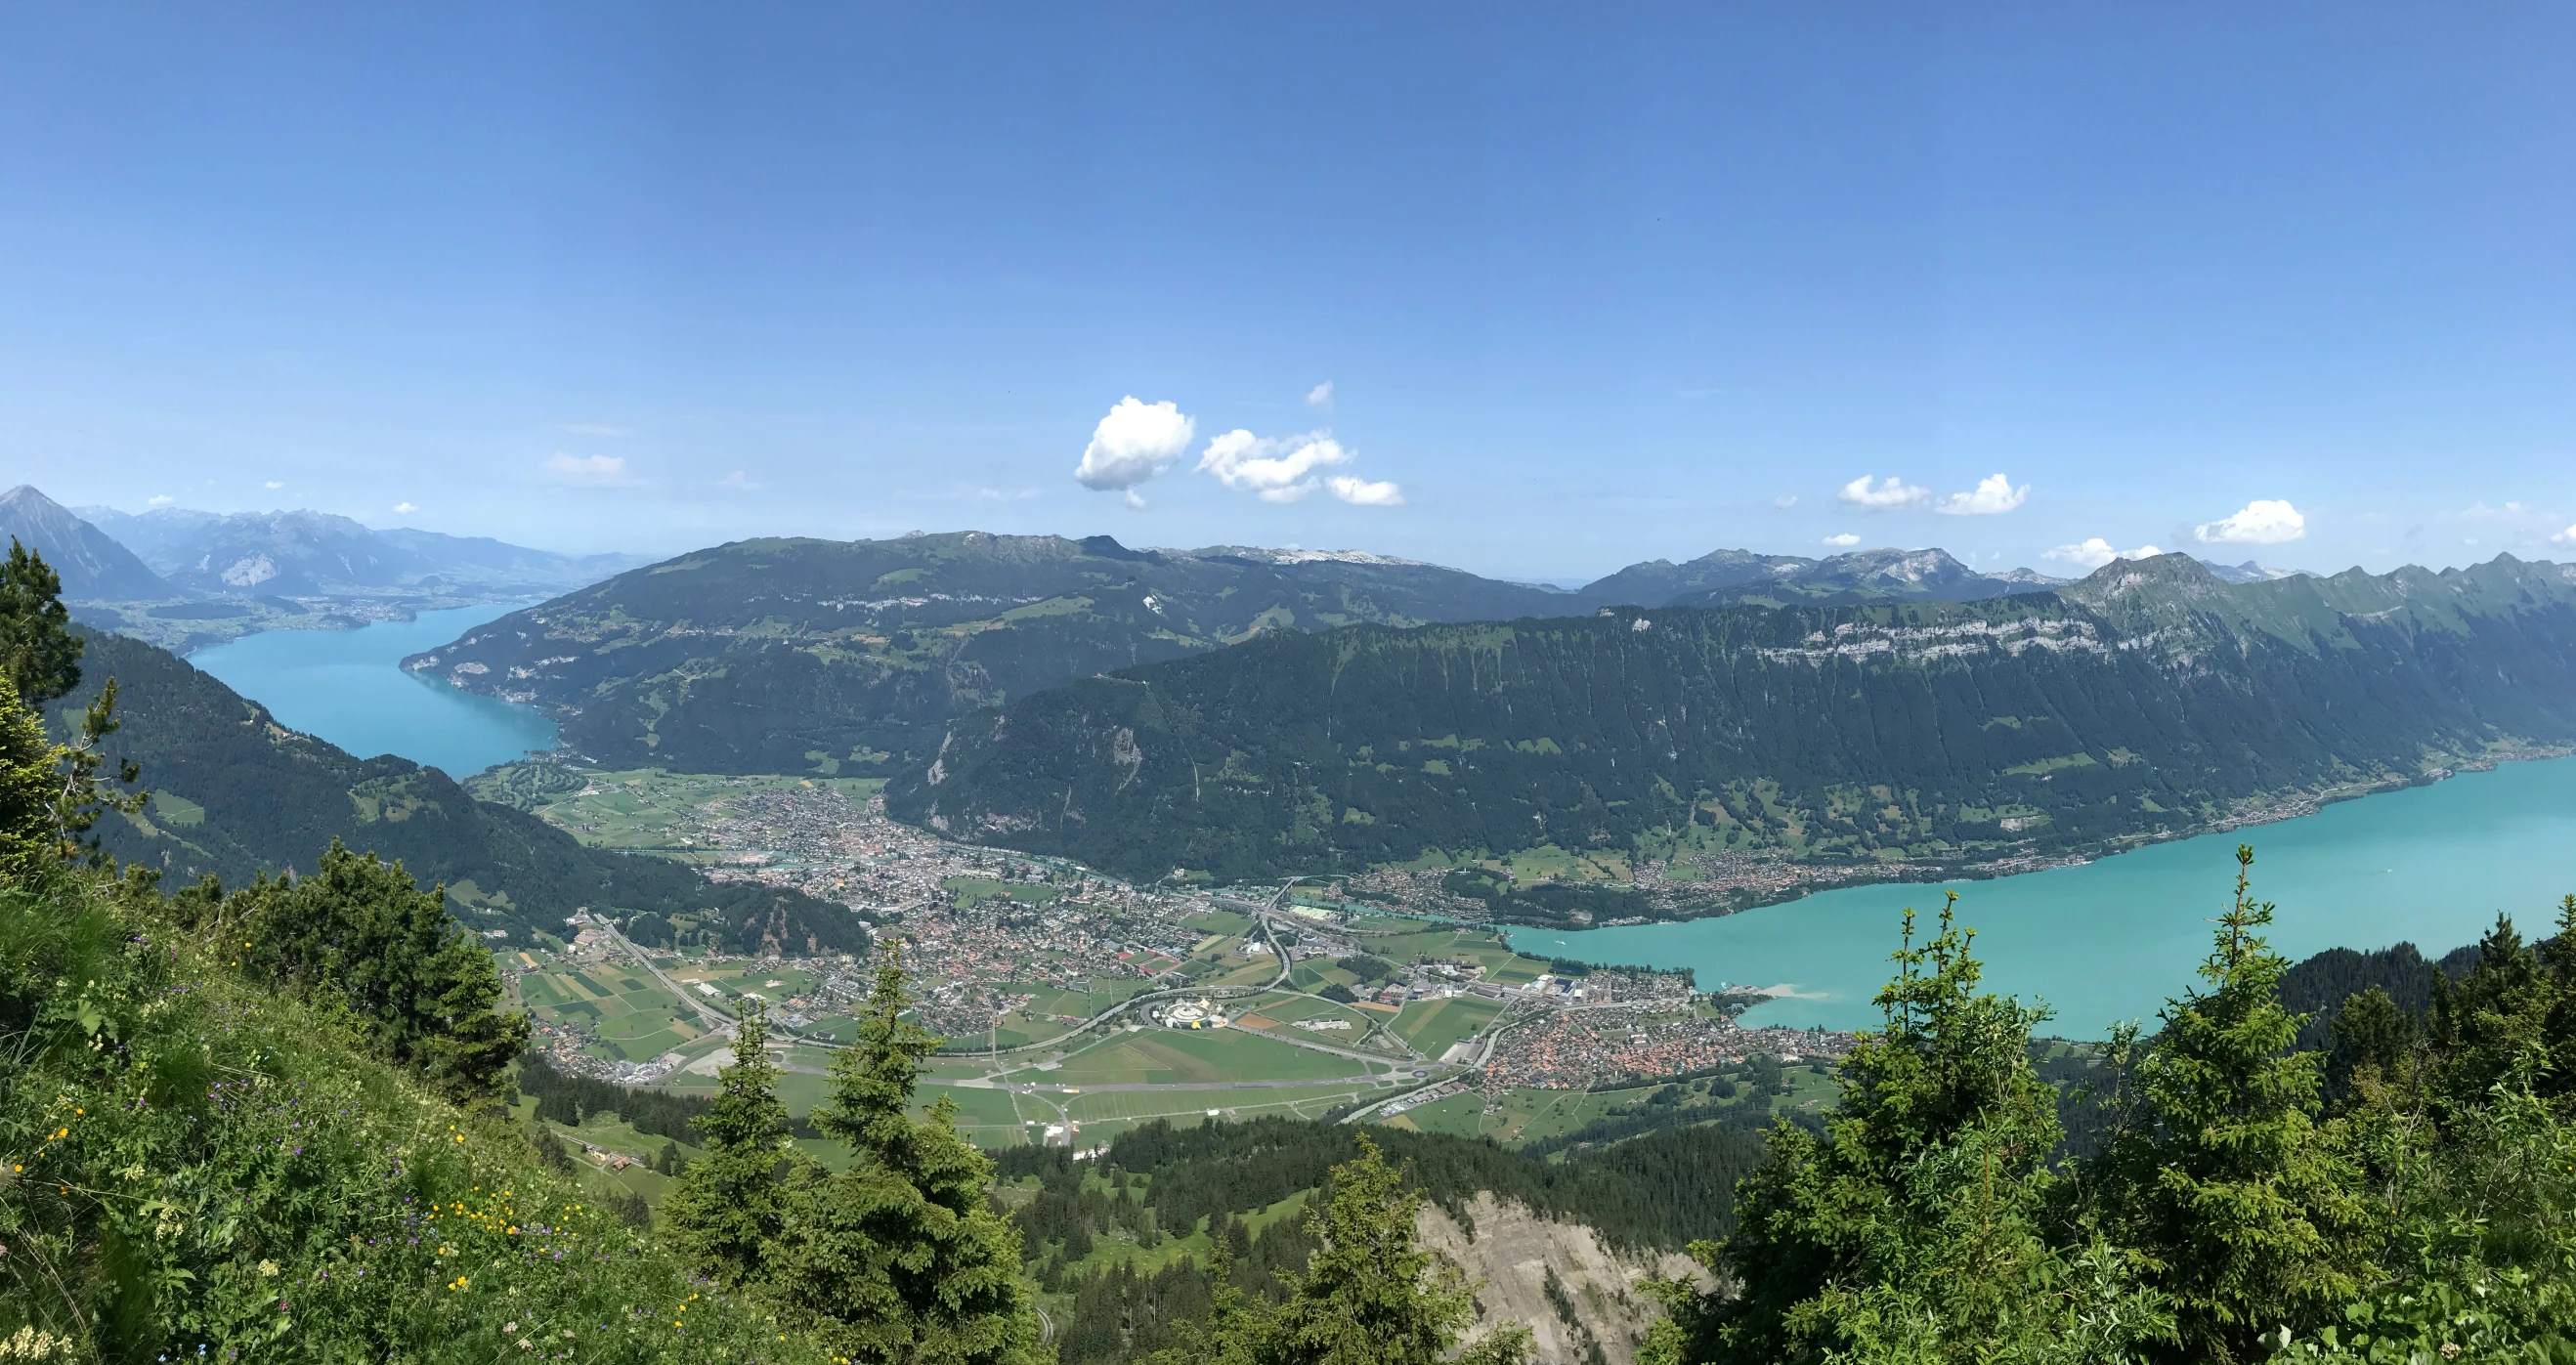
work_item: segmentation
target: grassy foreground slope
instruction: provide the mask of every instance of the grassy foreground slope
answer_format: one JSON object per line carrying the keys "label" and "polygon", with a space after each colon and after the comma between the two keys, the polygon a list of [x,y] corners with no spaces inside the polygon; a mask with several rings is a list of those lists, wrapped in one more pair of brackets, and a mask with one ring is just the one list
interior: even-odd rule
{"label": "grassy foreground slope", "polygon": [[2074,586],[1966,604],[1628,610],[1577,619],[1271,634],[1224,651],[1088,679],[953,723],[934,759],[886,786],[888,813],[951,835],[1077,859],[1138,878],[1202,868],[1225,880],[1355,870],[1443,850],[1628,849],[1657,858],[1745,852],[1848,863],[1942,866],[2113,846],[2435,775],[2451,765],[2576,743],[2576,568],[2500,559],[2473,569],[2228,585],[2185,555],[2114,564]]}
{"label": "grassy foreground slope", "polygon": [[448,1104],[419,1079],[371,1054],[358,1021],[244,980],[233,964],[241,949],[220,926],[183,931],[149,887],[60,874],[0,891],[0,1117],[0,1338],[28,1358],[491,1361],[502,1358],[599,1361],[827,1360],[809,1341],[690,1278],[648,1239],[590,1202],[572,1180],[543,1171],[523,1137],[505,1122]]}

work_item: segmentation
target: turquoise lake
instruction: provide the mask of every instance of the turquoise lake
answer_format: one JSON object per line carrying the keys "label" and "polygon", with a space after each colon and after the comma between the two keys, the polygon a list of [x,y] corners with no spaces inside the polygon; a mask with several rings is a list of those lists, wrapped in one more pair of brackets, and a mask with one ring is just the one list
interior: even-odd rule
{"label": "turquoise lake", "polygon": [[447,643],[469,629],[528,604],[505,603],[423,612],[412,621],[374,623],[353,631],[278,629],[195,652],[188,662],[269,709],[281,723],[366,758],[391,753],[460,777],[557,745],[555,725],[532,709],[468,693],[400,669],[400,659]]}
{"label": "turquoise lake", "polygon": [[[2560,896],[2576,890],[2576,759],[2510,763],[2421,787],[2344,802],[2298,819],[2161,844],[2080,865],[1991,880],[1958,882],[1960,923],[1975,929],[1988,987],[2051,1005],[2058,1016],[2044,1031],[2077,1038],[2100,1037],[2115,1020],[2152,1020],[2165,1001],[2193,984],[2193,969],[2210,949],[2212,920],[2228,906],[2238,843],[2254,845],[2253,893],[2277,904],[2272,946],[2294,960],[2329,947],[2375,948],[2411,940],[2430,957],[2476,940],[2503,910],[2531,937],[2550,930]],[[1513,946],[1538,955],[1695,970],[1703,990],[1722,982],[1794,990],[1750,1012],[1748,1021],[1779,1026],[1853,1028],[1882,1022],[1869,1000],[1887,980],[1904,908],[1914,906],[1925,937],[1943,900],[1940,883],[1847,887],[1716,919],[1571,932],[1524,930],[1511,933]]]}

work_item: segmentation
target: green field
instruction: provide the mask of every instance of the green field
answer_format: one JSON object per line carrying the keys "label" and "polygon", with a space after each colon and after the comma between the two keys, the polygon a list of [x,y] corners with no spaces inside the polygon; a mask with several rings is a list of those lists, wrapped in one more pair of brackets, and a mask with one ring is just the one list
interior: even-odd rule
{"label": "green field", "polygon": [[611,964],[592,965],[524,973],[515,985],[520,1002],[542,1023],[591,1029],[597,1041],[590,1051],[613,1060],[647,1060],[681,1048],[705,1035],[696,1014],[645,973]]}
{"label": "green field", "polygon": [[952,896],[952,903],[962,910],[992,899],[1005,899],[1042,905],[1056,898],[1063,889],[1051,884],[1008,881],[978,876],[954,876],[940,883]]}
{"label": "green field", "polygon": [[1112,1040],[1070,1058],[1048,1079],[1069,1086],[1113,1084],[1194,1084],[1248,1080],[1324,1079],[1353,1075],[1366,1064],[1291,1046],[1239,1030],[1190,1031],[1157,1029],[1116,1035]]}
{"label": "green field", "polygon": [[1499,1004],[1469,995],[1438,1001],[1419,1001],[1408,1004],[1394,1025],[1394,1032],[1427,1058],[1438,1059],[1454,1043],[1477,1034],[1502,1011]]}
{"label": "green field", "polygon": [[510,774],[503,770],[467,781],[477,795],[522,805],[594,846],[688,855],[705,855],[707,848],[688,842],[676,830],[701,818],[709,805],[749,794],[801,786],[839,789],[854,803],[863,803],[883,785],[882,780],[811,776],[678,774],[657,770],[584,770],[571,772],[588,783],[586,790],[528,795],[524,790],[508,791]]}

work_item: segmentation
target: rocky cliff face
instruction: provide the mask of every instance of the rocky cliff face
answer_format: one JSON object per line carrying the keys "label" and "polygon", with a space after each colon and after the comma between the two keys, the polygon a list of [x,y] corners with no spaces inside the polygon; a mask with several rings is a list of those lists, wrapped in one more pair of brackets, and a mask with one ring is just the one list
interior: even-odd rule
{"label": "rocky cliff face", "polygon": [[1516,1202],[1501,1202],[1488,1192],[1466,1206],[1473,1234],[1435,1205],[1424,1205],[1416,1225],[1421,1242],[1458,1263],[1477,1288],[1481,1332],[1502,1321],[1517,1320],[1533,1329],[1533,1365],[1631,1365],[1651,1323],[1662,1311],[1638,1286],[1649,1277],[1691,1276],[1705,1282],[1708,1274],[1688,1257],[1673,1253],[1628,1257],[1612,1253],[1589,1227],[1541,1218]]}

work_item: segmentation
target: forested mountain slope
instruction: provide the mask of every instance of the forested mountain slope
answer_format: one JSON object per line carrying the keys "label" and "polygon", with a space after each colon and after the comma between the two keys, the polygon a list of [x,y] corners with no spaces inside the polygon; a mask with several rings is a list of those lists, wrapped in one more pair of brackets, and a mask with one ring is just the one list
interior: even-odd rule
{"label": "forested mountain slope", "polygon": [[1132,551],[1105,535],[1084,540],[963,533],[851,542],[779,538],[731,543],[650,566],[492,622],[408,665],[472,690],[538,704],[559,720],[565,743],[608,766],[654,764],[695,771],[885,773],[928,755],[950,717],[1102,671],[1204,652],[1263,629],[1509,617],[1565,608],[1565,594],[1381,556],[1220,548],[1189,552]]}
{"label": "forested mountain slope", "polygon": [[1201,868],[1223,878],[1356,869],[1438,850],[1504,852],[1540,845],[1673,852],[1775,850],[1802,859],[1949,867],[2015,854],[2083,851],[2243,818],[2264,807],[2420,778],[2497,751],[2576,743],[2576,568],[2500,559],[2471,569],[2227,584],[2185,555],[2115,563],[2066,588],[1970,603],[1624,611],[1587,618],[1268,635],[1237,648],[1078,682],[952,725],[936,758],[888,785],[889,811],[957,836],[1072,856],[1134,876]]}
{"label": "forested mountain slope", "polygon": [[117,680],[122,728],[104,746],[111,757],[136,759],[154,799],[138,819],[110,814],[99,828],[107,849],[122,861],[162,869],[175,882],[213,873],[230,887],[260,872],[310,871],[333,839],[402,862],[421,882],[446,882],[454,910],[476,931],[503,929],[520,944],[536,929],[561,933],[565,917],[584,907],[606,912],[652,912],[641,923],[752,950],[767,938],[802,951],[808,943],[863,950],[867,931],[848,909],[793,892],[740,883],[713,883],[675,862],[590,849],[530,814],[471,798],[444,772],[392,756],[363,759],[277,724],[265,709],[160,648],[118,636],[87,632],[81,687],[48,709],[47,726],[64,734],[107,679]]}

